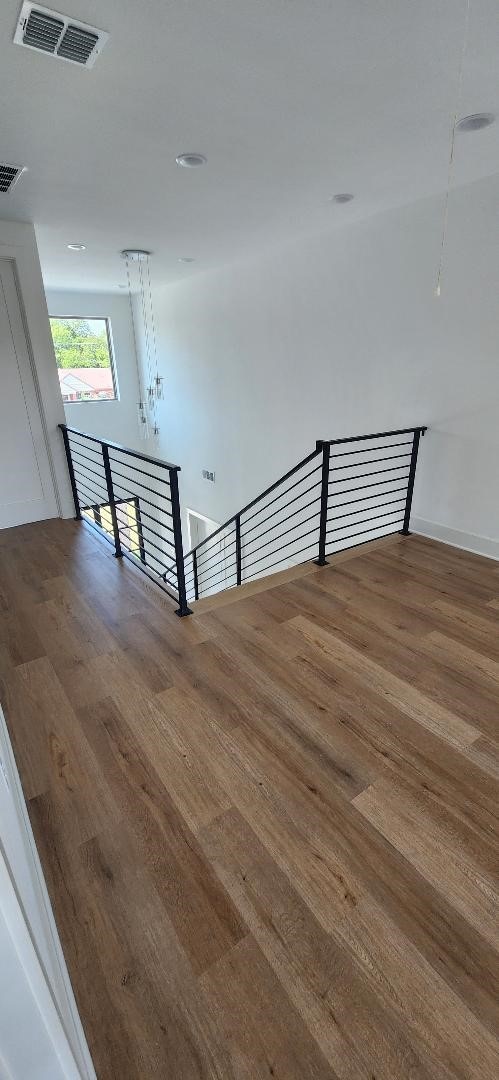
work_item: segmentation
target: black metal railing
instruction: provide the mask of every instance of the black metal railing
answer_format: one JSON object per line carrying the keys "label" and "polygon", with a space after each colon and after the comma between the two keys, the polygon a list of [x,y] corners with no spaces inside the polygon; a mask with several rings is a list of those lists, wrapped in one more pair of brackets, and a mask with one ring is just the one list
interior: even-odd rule
{"label": "black metal railing", "polygon": [[177,615],[190,615],[186,594],[178,478],[179,467],[107,440],[101,439],[61,424],[77,519],[83,519],[113,545],[116,557],[129,559],[179,604]]}
{"label": "black metal railing", "polygon": [[115,556],[128,558],[179,603],[178,615],[190,614],[188,602],[233,587],[311,558],[320,566],[326,565],[328,555],[397,532],[408,535],[420,439],[427,427],[408,428],[317,442],[314,450],[184,556],[178,484],[179,467],[61,424],[77,518],[83,518],[115,546]]}
{"label": "black metal railing", "polygon": [[313,557],[319,565],[326,565],[328,554],[397,532],[408,535],[420,437],[427,427],[416,427],[338,439],[318,441],[315,449],[293,468],[192,549],[185,557],[185,579],[188,599],[193,600],[232,587]]}

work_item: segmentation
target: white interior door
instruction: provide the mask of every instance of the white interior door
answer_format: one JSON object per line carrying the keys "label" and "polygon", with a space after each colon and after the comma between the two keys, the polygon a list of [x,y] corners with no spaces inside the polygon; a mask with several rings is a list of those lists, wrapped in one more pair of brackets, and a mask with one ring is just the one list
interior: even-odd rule
{"label": "white interior door", "polygon": [[45,434],[21,309],[13,261],[2,257],[0,261],[0,529],[57,516],[58,509]]}

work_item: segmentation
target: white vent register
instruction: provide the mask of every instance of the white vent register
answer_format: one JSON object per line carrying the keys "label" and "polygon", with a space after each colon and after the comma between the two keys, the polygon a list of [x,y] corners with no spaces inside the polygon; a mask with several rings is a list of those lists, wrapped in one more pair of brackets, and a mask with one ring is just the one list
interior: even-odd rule
{"label": "white vent register", "polygon": [[91,68],[109,37],[107,33],[52,10],[30,2],[23,2],[14,37],[14,42],[22,46],[52,55],[57,58]]}

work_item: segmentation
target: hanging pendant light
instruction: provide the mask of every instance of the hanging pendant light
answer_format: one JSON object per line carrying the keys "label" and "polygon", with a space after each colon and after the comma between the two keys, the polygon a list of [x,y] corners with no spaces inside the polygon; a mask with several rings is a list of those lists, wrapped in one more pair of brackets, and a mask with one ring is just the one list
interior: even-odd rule
{"label": "hanging pendant light", "polygon": [[[160,430],[157,415],[156,402],[163,399],[163,377],[159,375],[156,335],[150,271],[150,263],[151,252],[143,249],[124,249],[121,253],[122,258],[126,261],[128,288],[137,366],[137,374],[140,396],[137,405],[139,432],[141,438],[145,439],[158,435]],[[147,385],[144,390],[138,358],[138,340],[136,318],[132,296],[134,290],[137,296],[142,335],[141,342],[143,348],[145,375]]]}

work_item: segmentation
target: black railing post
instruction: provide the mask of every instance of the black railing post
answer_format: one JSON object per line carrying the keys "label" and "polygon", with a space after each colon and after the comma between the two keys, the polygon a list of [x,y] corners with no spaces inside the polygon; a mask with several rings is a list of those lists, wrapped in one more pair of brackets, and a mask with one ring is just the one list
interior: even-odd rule
{"label": "black railing post", "polygon": [[235,520],[235,529],[236,551],[236,582],[237,586],[241,585],[242,579],[241,541],[241,525],[240,514],[237,514]]}
{"label": "black railing post", "polygon": [[195,549],[192,554],[193,566],[193,578],[195,598],[196,602],[199,598],[198,572],[197,565],[197,553]]}
{"label": "black railing post", "polygon": [[402,535],[410,535],[409,527],[414,485],[416,470],[421,429],[415,429],[413,437],[413,443],[407,489],[407,493],[403,527],[400,531]]}
{"label": "black railing post", "polygon": [[322,566],[327,565],[327,561],[325,557],[326,547],[326,536],[328,512],[329,480],[330,462],[330,442],[317,442],[317,450],[322,446],[323,453],[322,462],[321,496],[319,537],[319,553],[318,558],[314,561],[317,565]]}
{"label": "black railing post", "polygon": [[188,606],[186,593],[181,518],[178,484],[178,469],[170,469],[169,473],[172,513],[175,549],[179,606],[176,613],[180,618],[193,613]]}
{"label": "black railing post", "polygon": [[121,546],[120,535],[116,511],[116,507],[108,447],[106,443],[102,442],[101,444],[104,468],[108,497],[113,528],[115,547],[115,557],[120,558],[123,554]]}
{"label": "black railing post", "polygon": [[59,425],[63,438],[69,474],[73,497],[75,508],[75,520],[81,520],[82,516],[77,488],[72,459],[69,438],[66,426],[62,424]]}
{"label": "black railing post", "polygon": [[135,509],[139,547],[139,556],[141,561],[145,566],[146,560],[144,539],[142,525],[142,521],[140,507],[140,500],[138,496],[135,496],[133,500]]}

